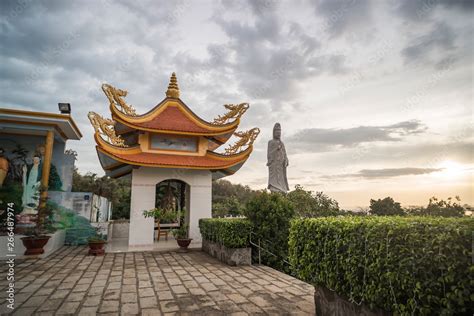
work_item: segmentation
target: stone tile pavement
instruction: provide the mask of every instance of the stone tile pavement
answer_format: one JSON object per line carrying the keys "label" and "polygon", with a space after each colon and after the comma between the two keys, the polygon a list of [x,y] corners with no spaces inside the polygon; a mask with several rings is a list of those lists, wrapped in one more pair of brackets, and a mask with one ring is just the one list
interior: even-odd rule
{"label": "stone tile pavement", "polygon": [[[313,287],[303,282],[265,266],[229,267],[200,251],[179,252],[155,252],[111,253],[101,257],[87,256],[87,247],[64,247],[48,258],[16,261],[16,290],[14,315],[133,315],[137,314],[146,315],[314,315]],[[5,307],[6,289],[6,265],[2,264],[0,268],[1,307],[0,314],[4,314],[8,311]]]}

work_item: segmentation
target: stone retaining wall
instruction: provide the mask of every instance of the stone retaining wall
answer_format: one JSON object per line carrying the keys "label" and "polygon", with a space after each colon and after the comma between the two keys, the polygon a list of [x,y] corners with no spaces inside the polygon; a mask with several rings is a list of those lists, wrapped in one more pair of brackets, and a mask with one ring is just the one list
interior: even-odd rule
{"label": "stone retaining wall", "polygon": [[372,310],[367,307],[363,305],[359,305],[352,303],[338,295],[338,294],[324,287],[315,287],[314,299],[315,303],[316,316],[390,316],[391,313],[381,310]]}
{"label": "stone retaining wall", "polygon": [[220,244],[212,242],[207,240],[202,240],[202,250],[210,255],[227,264],[232,266],[247,265],[251,265],[251,248],[228,248]]}
{"label": "stone retaining wall", "polygon": [[122,238],[129,238],[129,232],[130,224],[129,220],[112,220],[114,221],[110,221],[110,223],[108,227],[108,240]]}

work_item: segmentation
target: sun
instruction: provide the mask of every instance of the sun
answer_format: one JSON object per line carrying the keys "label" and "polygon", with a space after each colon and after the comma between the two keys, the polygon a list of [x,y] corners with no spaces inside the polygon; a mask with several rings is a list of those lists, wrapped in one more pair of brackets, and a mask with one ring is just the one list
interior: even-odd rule
{"label": "sun", "polygon": [[463,175],[465,168],[460,164],[454,161],[448,160],[447,161],[443,161],[439,166],[442,170],[440,174],[446,177],[451,178],[455,178],[460,176]]}

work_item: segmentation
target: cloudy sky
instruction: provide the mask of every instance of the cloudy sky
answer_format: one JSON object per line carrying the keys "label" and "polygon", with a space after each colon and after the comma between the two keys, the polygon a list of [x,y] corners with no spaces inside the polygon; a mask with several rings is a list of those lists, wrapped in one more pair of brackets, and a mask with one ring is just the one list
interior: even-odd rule
{"label": "cloudy sky", "polygon": [[257,189],[264,188],[267,182],[266,143],[271,137],[273,124],[280,121],[290,162],[288,172],[290,187],[300,184],[312,190],[325,192],[347,207],[368,205],[370,198],[382,198],[389,195],[405,205],[426,204],[430,196],[446,197],[460,195],[463,202],[474,204],[473,181],[474,168],[473,153],[473,18],[474,0],[401,0],[231,1],[36,1],[1,1],[0,56],[0,90],[2,107],[57,112],[57,102],[71,102],[74,117],[84,135],[83,140],[68,143],[79,155],[77,164],[81,172],[102,173],[94,148],[93,131],[85,115],[90,109],[108,116],[108,103],[99,86],[104,82],[129,91],[127,101],[143,114],[163,99],[170,73],[176,70],[182,98],[199,116],[209,120],[224,112],[223,104],[249,102],[251,107],[242,121],[241,128],[259,127],[262,131],[251,158],[239,172],[228,179]]}

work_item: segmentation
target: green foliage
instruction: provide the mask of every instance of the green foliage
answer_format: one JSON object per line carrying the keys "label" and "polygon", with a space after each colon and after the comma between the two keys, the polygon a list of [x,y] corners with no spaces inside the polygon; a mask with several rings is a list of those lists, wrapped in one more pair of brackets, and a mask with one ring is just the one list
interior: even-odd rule
{"label": "green foliage", "polygon": [[337,200],[332,199],[326,195],[322,192],[318,192],[314,193],[314,195],[312,191],[307,191],[300,185],[296,185],[294,190],[287,194],[287,198],[293,203],[296,214],[301,217],[335,216],[341,214]]}
{"label": "green foliage", "polygon": [[222,200],[223,201],[213,203],[213,207],[212,212],[213,217],[217,217],[234,216],[242,215],[245,209],[245,205],[236,197],[235,196],[231,196],[227,198]]}
{"label": "green foliage", "polygon": [[266,252],[262,252],[262,263],[283,271],[287,269],[283,260],[286,260],[288,256],[288,238],[290,221],[295,215],[293,204],[288,200],[284,194],[276,193],[268,193],[265,191],[260,191],[256,196],[247,203],[245,214],[252,224],[254,229],[256,240],[260,239],[263,246],[276,256],[274,256]]}
{"label": "green foliage", "polygon": [[424,207],[412,209],[407,210],[407,212],[413,215],[429,216],[452,217],[461,217],[465,215],[465,210],[463,206],[459,202],[461,201],[458,195],[454,200],[450,196],[446,201],[442,200],[439,200],[435,197],[430,198],[428,206],[425,209]]}
{"label": "green foliage", "polygon": [[289,243],[290,262],[292,270],[298,278],[313,284],[324,286],[335,291],[353,302],[363,302],[373,308],[377,307],[401,315],[456,315],[473,313],[472,290],[473,269],[471,264],[472,252],[471,240],[474,229],[474,219],[470,218],[400,217],[387,217],[367,216],[365,217],[332,217],[309,219],[297,219],[292,222]]}
{"label": "green foliage", "polygon": [[188,225],[186,224],[181,224],[179,228],[173,229],[172,228],[171,232],[175,238],[180,239],[187,239],[188,237]]}
{"label": "green foliage", "polygon": [[242,215],[244,212],[246,203],[254,196],[256,195],[256,191],[252,190],[247,186],[243,186],[239,184],[233,184],[226,180],[217,180],[212,182],[212,211],[213,217],[234,216]]}
{"label": "green foliage", "polygon": [[92,192],[97,195],[107,198],[112,204],[112,219],[120,219],[124,218],[129,219],[130,215],[131,182],[129,178],[113,179],[107,176],[99,177],[95,174],[91,173],[87,173],[85,176],[78,173],[77,168],[75,168],[73,175],[73,181],[72,192]]}
{"label": "green foliage", "polygon": [[50,169],[49,180],[48,185],[48,189],[54,191],[58,191],[62,190],[62,185],[63,185],[59,175],[57,171],[57,169],[54,164],[51,164]]}
{"label": "green foliage", "polygon": [[101,233],[100,232],[100,228],[98,227],[95,228],[95,233],[91,236],[87,238],[88,242],[93,243],[106,242],[106,237]]}
{"label": "green foliage", "polygon": [[45,229],[52,231],[60,229],[66,230],[65,245],[83,245],[87,244],[89,237],[98,235],[98,229],[91,226],[89,220],[82,216],[78,215],[73,211],[48,200],[47,204],[48,216],[45,222]]}
{"label": "green foliage", "polygon": [[47,201],[45,206],[43,210],[44,214],[44,221],[43,226],[44,224],[44,230],[49,233],[53,233],[58,229],[55,222],[55,213],[57,212],[56,205],[58,204]]}
{"label": "green foliage", "polygon": [[14,203],[15,214],[19,214],[22,210],[22,199],[23,189],[21,183],[10,183],[0,188],[0,209],[5,211],[4,215],[6,220],[6,215],[7,203]]}
{"label": "green foliage", "polygon": [[375,215],[381,216],[392,215],[403,215],[405,214],[400,204],[401,203],[396,202],[390,197],[385,197],[387,198],[375,200],[371,199],[370,202],[370,214]]}
{"label": "green foliage", "polygon": [[252,229],[252,224],[247,219],[237,218],[227,218],[223,219],[217,218],[211,219],[199,219],[199,226],[203,239],[222,244],[229,248],[244,248],[249,246],[249,236]]}
{"label": "green foliage", "polygon": [[96,235],[88,237],[88,242],[95,243],[102,242],[106,242],[105,238],[99,235]]}
{"label": "green foliage", "polygon": [[186,188],[186,183],[179,180],[165,180],[156,185],[155,196],[155,207],[165,209],[171,211],[180,211],[184,208],[185,204]]}
{"label": "green foliage", "polygon": [[166,211],[160,208],[154,208],[154,209],[142,211],[145,218],[153,217],[157,220],[160,220],[160,223],[167,223],[176,222],[177,218],[177,216],[175,212],[171,211]]}

